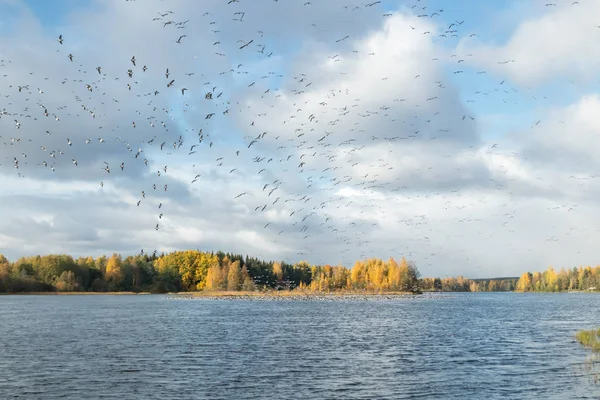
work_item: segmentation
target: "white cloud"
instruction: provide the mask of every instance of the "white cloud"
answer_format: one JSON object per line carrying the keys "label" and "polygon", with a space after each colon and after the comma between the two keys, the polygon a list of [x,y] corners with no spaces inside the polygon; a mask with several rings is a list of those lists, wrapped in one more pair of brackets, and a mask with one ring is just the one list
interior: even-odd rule
{"label": "white cloud", "polygon": [[[103,2],[100,10],[78,12],[71,25],[62,29],[66,41],[61,47],[30,15],[26,28],[0,40],[4,61],[0,69],[0,92],[8,94],[0,139],[0,252],[12,257],[34,253],[65,252],[77,255],[195,248],[246,253],[271,259],[352,265],[358,257],[403,257],[414,259],[425,275],[501,276],[518,274],[524,270],[593,261],[596,229],[600,216],[593,205],[599,194],[595,176],[599,102],[596,93],[581,93],[582,101],[567,108],[554,107],[538,113],[540,124],[500,136],[487,143],[481,138],[499,119],[487,118],[484,125],[467,117],[478,111],[462,100],[461,85],[450,81],[443,59],[452,52],[473,51],[475,61],[484,64],[479,55],[514,58],[520,61],[501,68],[518,82],[530,84],[579,68],[578,75],[592,74],[594,59],[564,60],[539,75],[532,66],[551,59],[542,45],[510,44],[500,49],[464,42],[457,51],[436,37],[448,24],[401,13],[382,19],[375,6],[354,11],[326,4],[306,6],[259,0],[241,24],[231,19],[240,6],[227,7],[220,2],[173,1],[167,20],[189,21],[185,30],[151,20],[166,9],[163,3]],[[575,17],[578,11],[563,10],[548,20]],[[586,45],[588,58],[595,52],[590,44],[575,42],[576,49]],[[167,89],[166,67],[177,82]],[[535,34],[542,33],[546,22],[535,25]],[[241,51],[238,47],[252,38],[256,41]],[[181,44],[174,43],[180,33],[188,35]],[[212,101],[204,97],[216,85]],[[19,159],[19,170],[13,167],[13,156]],[[513,38],[528,32],[527,24]],[[66,58],[70,51],[75,55],[73,64]],[[135,54],[138,66],[134,67],[129,59]],[[51,115],[45,118],[41,102]],[[16,86],[29,84],[21,93]]]}
{"label": "white cloud", "polygon": [[529,87],[537,86],[557,78],[588,83],[595,80],[600,63],[600,49],[589,44],[599,37],[600,31],[596,16],[600,11],[600,3],[592,1],[573,4],[569,1],[545,8],[543,3],[538,3],[539,12],[521,21],[506,43],[500,44],[492,44],[476,36],[463,38],[458,48],[460,54],[474,54],[467,60],[472,64],[499,75],[507,77],[520,86]]}

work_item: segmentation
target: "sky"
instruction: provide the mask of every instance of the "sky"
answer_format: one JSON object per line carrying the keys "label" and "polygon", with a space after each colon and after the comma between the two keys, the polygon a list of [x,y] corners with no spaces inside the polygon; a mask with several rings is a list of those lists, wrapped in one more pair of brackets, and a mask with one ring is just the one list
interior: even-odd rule
{"label": "sky", "polygon": [[600,49],[595,45],[600,29],[594,17],[600,10],[596,1],[507,0],[488,2],[425,0],[348,1],[200,0],[2,0],[0,12],[0,253],[12,260],[35,254],[66,253],[76,256],[162,252],[190,249],[231,251],[271,260],[352,266],[357,259],[401,257],[414,261],[423,276],[466,276],[472,278],[518,276],[523,272],[598,263],[595,246],[600,236],[600,166],[596,155],[600,149]]}

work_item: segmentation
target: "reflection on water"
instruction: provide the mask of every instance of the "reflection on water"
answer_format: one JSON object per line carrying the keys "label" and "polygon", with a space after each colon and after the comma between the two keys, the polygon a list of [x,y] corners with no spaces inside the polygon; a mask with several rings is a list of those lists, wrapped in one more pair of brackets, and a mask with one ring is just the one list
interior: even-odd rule
{"label": "reflection on water", "polygon": [[598,314],[600,296],[588,294],[491,294],[477,293],[437,299],[330,302],[169,300],[164,296],[0,296],[0,398],[46,399],[57,398],[198,399],[287,399],[292,398],[381,399],[600,399],[600,387],[592,383],[585,363],[590,354],[572,339],[577,330],[600,325]]}

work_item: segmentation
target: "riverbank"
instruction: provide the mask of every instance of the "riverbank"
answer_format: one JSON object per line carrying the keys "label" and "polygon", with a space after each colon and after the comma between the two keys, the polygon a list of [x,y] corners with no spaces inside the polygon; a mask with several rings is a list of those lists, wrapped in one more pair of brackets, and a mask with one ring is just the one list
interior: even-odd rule
{"label": "riverbank", "polygon": [[50,295],[48,296],[55,295],[148,295],[152,293],[148,292],[20,292],[10,293],[0,292],[0,295]]}
{"label": "riverbank", "polygon": [[280,291],[274,290],[268,291],[210,291],[188,292],[153,293],[149,292],[29,292],[1,293],[0,295],[143,295],[156,294],[181,297],[208,298],[222,298],[237,297],[241,298],[256,297],[300,298],[310,296],[332,297],[355,296],[381,297],[386,296],[418,296],[421,294],[408,292],[386,292],[382,293],[342,291],[336,292],[329,292],[289,291],[284,290]]}

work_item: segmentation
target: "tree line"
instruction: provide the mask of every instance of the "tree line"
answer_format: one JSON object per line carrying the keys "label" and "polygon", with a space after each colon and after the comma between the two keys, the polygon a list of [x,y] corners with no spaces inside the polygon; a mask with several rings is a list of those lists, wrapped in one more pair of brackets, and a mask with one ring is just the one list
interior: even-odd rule
{"label": "tree line", "polygon": [[95,292],[146,291],[161,293],[169,292],[217,291],[293,290],[322,291],[350,290],[415,292],[419,290],[419,273],[415,265],[403,258],[398,262],[391,258],[387,261],[372,259],[357,262],[351,270],[342,266],[312,265],[305,261],[292,264],[280,261],[266,261],[238,254],[187,250],[152,256],[140,254],[124,258],[117,253],[110,256],[74,258],[68,255],[53,255],[22,257],[12,263],[0,254],[0,292],[23,292],[56,291],[66,292],[89,291]]}
{"label": "tree line", "polygon": [[437,278],[424,278],[421,282],[421,290],[426,291],[455,292],[503,292],[514,291],[519,278],[514,278],[510,277],[506,278],[476,279],[470,279],[460,276],[459,277]]}
{"label": "tree line", "polygon": [[516,290],[526,292],[552,292],[575,291],[595,291],[600,285],[600,266],[573,267],[572,269],[566,269],[562,268],[557,272],[551,265],[545,272],[526,272],[518,279]]}
{"label": "tree line", "polygon": [[452,292],[537,291],[586,290],[595,287],[600,278],[600,267],[555,271],[551,268],[542,273],[527,273],[518,278],[470,279],[464,277],[422,278],[415,264],[402,258],[398,261],[392,258],[385,260],[374,258],[357,261],[350,269],[340,265],[313,265],[305,261],[292,264],[281,261],[266,261],[240,254],[187,250],[158,255],[140,254],[123,258],[119,253],[111,256],[73,258],[68,255],[52,255],[24,257],[12,262],[0,254],[0,291],[9,293],[54,291],[63,292],[143,292],[164,293],[168,292],[298,290],[320,292],[344,291],[381,292],[416,292],[429,291]]}

